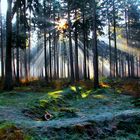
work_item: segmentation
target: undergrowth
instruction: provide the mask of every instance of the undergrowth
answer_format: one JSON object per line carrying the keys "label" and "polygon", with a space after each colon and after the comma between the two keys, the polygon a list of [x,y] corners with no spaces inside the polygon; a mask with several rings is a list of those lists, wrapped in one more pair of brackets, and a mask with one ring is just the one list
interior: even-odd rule
{"label": "undergrowth", "polygon": [[11,123],[5,122],[0,122],[0,140],[32,140],[32,137],[26,134],[21,130],[23,129],[18,128],[18,127]]}

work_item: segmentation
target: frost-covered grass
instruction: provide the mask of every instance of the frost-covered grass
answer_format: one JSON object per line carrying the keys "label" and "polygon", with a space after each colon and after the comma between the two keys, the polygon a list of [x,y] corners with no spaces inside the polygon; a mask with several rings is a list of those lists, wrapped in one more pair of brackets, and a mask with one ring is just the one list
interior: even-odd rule
{"label": "frost-covered grass", "polygon": [[[52,140],[50,139],[77,140],[82,140],[90,139],[90,136],[93,130],[101,133],[100,139],[122,139],[127,139],[135,136],[135,138],[139,137],[139,129],[136,133],[130,132],[130,135],[123,135],[125,133],[128,134],[127,129],[124,133],[118,126],[117,127],[120,131],[115,130],[114,134],[110,135],[107,124],[99,124],[95,127],[96,121],[106,121],[108,124],[108,120],[112,120],[117,114],[122,113],[127,110],[139,111],[137,107],[136,109],[132,103],[132,97],[127,95],[123,95],[119,90],[112,89],[104,84],[103,88],[95,90],[90,88],[84,88],[84,86],[71,86],[67,88],[63,88],[58,90],[46,89],[46,86],[44,89],[40,89],[44,92],[35,92],[28,88],[22,87],[10,92],[2,92],[0,95],[0,122],[5,120],[12,123],[16,126],[18,126],[25,131],[28,131],[34,138],[32,139],[40,139],[44,140],[47,139]],[[51,120],[46,121],[44,118],[45,112],[49,112],[52,116]],[[107,127],[107,130],[103,131],[102,128]],[[98,136],[95,137],[98,138]]]}
{"label": "frost-covered grass", "polygon": [[36,100],[43,95],[45,94],[41,93],[37,93],[29,92],[24,92],[10,91],[11,92],[6,92],[0,93],[0,106],[5,106],[9,107],[7,106],[14,107],[25,107],[27,104]]}

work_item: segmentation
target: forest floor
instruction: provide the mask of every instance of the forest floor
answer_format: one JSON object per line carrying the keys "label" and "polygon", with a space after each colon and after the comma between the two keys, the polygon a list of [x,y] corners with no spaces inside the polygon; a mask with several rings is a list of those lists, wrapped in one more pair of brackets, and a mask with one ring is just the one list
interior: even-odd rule
{"label": "forest floor", "polygon": [[56,140],[90,140],[94,139],[99,140],[140,140],[140,79],[104,79],[101,83],[101,88],[96,90],[91,88],[92,82],[82,82],[78,84],[65,87],[66,88],[55,87],[56,89],[43,86],[32,85],[17,87],[11,92],[7,92],[1,91],[0,96],[0,140]]}

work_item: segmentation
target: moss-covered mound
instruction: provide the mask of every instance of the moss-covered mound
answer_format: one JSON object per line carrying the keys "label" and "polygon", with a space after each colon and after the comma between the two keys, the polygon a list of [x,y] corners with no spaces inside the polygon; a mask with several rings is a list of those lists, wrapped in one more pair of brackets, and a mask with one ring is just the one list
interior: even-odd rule
{"label": "moss-covered mound", "polygon": [[49,114],[51,115],[50,119],[61,118],[61,117],[66,118],[76,117],[77,116],[76,111],[76,109],[72,108],[70,104],[69,105],[69,100],[76,99],[77,99],[79,95],[78,95],[76,91],[75,91],[70,88],[66,88],[68,89],[58,91],[50,92],[46,95],[42,97],[38,100],[34,102],[31,104],[29,104],[29,108],[22,111],[25,115],[32,118],[36,120],[40,120],[44,121],[46,120],[45,115],[45,114]]}

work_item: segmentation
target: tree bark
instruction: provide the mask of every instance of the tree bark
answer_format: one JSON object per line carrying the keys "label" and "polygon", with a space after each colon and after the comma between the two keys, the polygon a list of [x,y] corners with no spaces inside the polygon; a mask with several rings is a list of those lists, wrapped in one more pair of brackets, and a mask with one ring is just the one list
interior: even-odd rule
{"label": "tree bark", "polygon": [[[44,62],[45,62],[44,67],[45,67],[45,80],[46,80],[46,82],[48,82],[48,72],[47,72],[47,49],[46,49],[47,46],[46,46],[46,30],[44,29],[44,59],[45,61]],[[45,28],[45,27],[44,27]]]}
{"label": "tree bark", "polygon": [[79,67],[78,64],[79,66],[78,59],[78,34],[77,27],[75,27],[74,38],[75,36],[75,80],[78,81],[79,81]]}
{"label": "tree bark", "polygon": [[8,5],[6,19],[6,61],[5,70],[5,74],[4,89],[7,90],[12,90],[13,88],[12,72],[12,16],[11,18],[12,14],[12,0],[7,0]]}
{"label": "tree bark", "polygon": [[86,65],[87,67],[86,60],[86,47],[87,49],[86,42],[86,32],[85,25],[86,27],[85,22],[85,14],[83,9],[83,16],[82,14],[83,18],[82,16],[83,20],[83,38],[84,52],[84,57],[83,66],[84,76],[84,80],[87,80],[87,72]]}
{"label": "tree bark", "polygon": [[16,18],[17,22],[17,29],[16,36],[17,34],[16,45],[16,82],[18,86],[20,81],[19,78],[19,11],[17,8],[17,20]]}
{"label": "tree bark", "polygon": [[97,35],[96,20],[96,4],[95,0],[93,0],[93,54],[94,54],[93,58],[94,72],[94,88],[98,88],[99,86],[99,82],[98,67],[98,55],[97,40]]}
{"label": "tree bark", "polygon": [[112,54],[111,41],[111,34],[110,27],[111,29],[110,24],[110,22],[109,9],[108,5],[109,7],[109,1],[107,1],[107,11],[108,25],[108,34],[109,48],[109,58],[110,72],[110,77],[112,77]]}
{"label": "tree bark", "polygon": [[70,16],[70,12],[69,5],[70,5],[68,2],[68,20],[69,26],[68,30],[69,34],[69,43],[70,57],[70,71],[71,75],[70,76],[71,78],[70,79],[73,84],[74,81],[74,73],[73,60],[73,55],[72,42],[71,31],[71,27]]}
{"label": "tree bark", "polygon": [[49,66],[50,72],[50,80],[52,80],[52,56],[51,52],[52,54],[51,43],[51,33],[49,33],[49,60],[50,68]]}
{"label": "tree bark", "polygon": [[115,51],[114,55],[115,59],[115,76],[118,77],[118,65],[117,52],[117,43],[116,30],[116,18],[115,5],[115,0],[113,0],[113,25],[114,39],[114,43]]}
{"label": "tree bark", "polygon": [[2,13],[1,8],[1,0],[0,1],[0,34],[1,34],[0,38],[1,52],[1,77],[3,81],[4,77],[4,65],[3,52],[3,28],[2,19],[2,15],[1,11]]}

